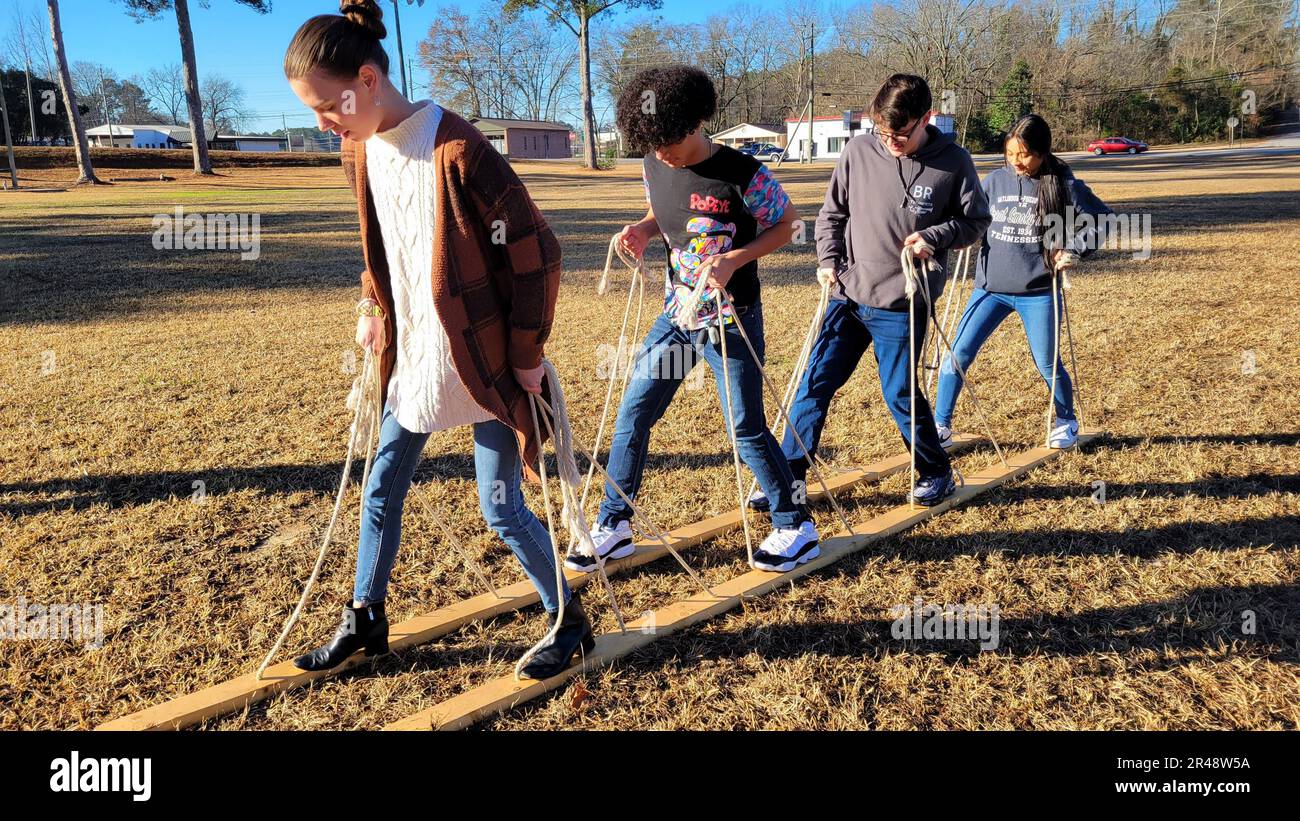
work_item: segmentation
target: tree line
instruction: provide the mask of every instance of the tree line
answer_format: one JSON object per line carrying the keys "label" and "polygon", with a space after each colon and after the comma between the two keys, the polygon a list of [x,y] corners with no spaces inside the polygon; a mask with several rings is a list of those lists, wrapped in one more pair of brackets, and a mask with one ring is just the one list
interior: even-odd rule
{"label": "tree line", "polygon": [[[720,97],[711,132],[744,122],[777,124],[801,114],[811,93],[817,114],[866,109],[875,88],[891,73],[902,71],[924,76],[936,93],[935,109],[954,115],[959,138],[972,150],[991,150],[1012,120],[1032,110],[1051,120],[1063,148],[1076,148],[1095,138],[1121,132],[1153,142],[1184,142],[1224,137],[1228,118],[1237,115],[1246,134],[1258,134],[1296,103],[1298,4],[1287,0],[1019,0],[900,0],[891,4],[861,3],[832,11],[806,0],[788,0],[782,5],[739,5],[699,23],[677,23],[651,13],[610,19],[591,35],[591,62],[598,94],[598,131],[612,130],[612,101],[637,70],[674,61],[695,64],[711,75]],[[476,12],[458,13],[435,25],[421,48],[421,61],[434,77],[434,86],[450,104],[476,115],[549,119],[571,113],[579,95],[573,69],[577,44],[555,36],[542,8],[538,16],[503,17],[501,3],[486,2]],[[631,10],[654,11],[652,2]],[[555,69],[543,77],[538,67]]]}
{"label": "tree line", "polygon": [[[802,113],[810,102],[818,114],[866,109],[871,92],[893,71],[923,75],[936,93],[935,108],[954,116],[959,137],[970,150],[992,150],[1012,120],[1031,110],[1051,120],[1061,148],[1076,148],[1093,138],[1118,133],[1154,142],[1182,142],[1220,138],[1234,116],[1242,134],[1263,134],[1295,106],[1300,50],[1300,3],[1287,0],[907,0],[832,8],[813,0],[784,0],[782,5],[739,4],[698,23],[681,23],[659,14],[662,0],[486,0],[478,9],[449,11],[432,24],[417,43],[418,61],[430,76],[429,95],[467,115],[574,123],[583,137],[584,162],[595,168],[599,132],[612,130],[612,102],[634,73],[648,66],[686,61],[710,73],[720,98],[711,133],[743,122],[779,124]],[[188,0],[115,0],[123,12],[140,19],[175,17],[181,60],[125,79],[105,67],[69,58],[62,39],[58,0],[45,0],[45,16],[15,7],[0,62],[6,112],[18,133],[63,133],[75,144],[82,181],[94,181],[84,130],[107,121],[187,123],[191,129],[195,172],[211,173],[205,135],[238,128],[246,115],[242,88],[213,73],[199,80]],[[219,0],[269,14],[270,0]],[[57,102],[36,113],[35,98]]]}

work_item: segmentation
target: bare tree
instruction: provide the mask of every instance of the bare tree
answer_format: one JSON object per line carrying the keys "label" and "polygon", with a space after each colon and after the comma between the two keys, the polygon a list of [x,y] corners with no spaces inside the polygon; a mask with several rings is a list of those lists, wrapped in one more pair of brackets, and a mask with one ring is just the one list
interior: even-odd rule
{"label": "bare tree", "polygon": [[33,71],[37,77],[53,77],[48,49],[43,30],[43,23],[34,9],[23,9],[14,5],[12,27],[6,42],[16,64],[21,65],[24,71],[25,96],[27,101],[27,120],[29,136],[33,142],[38,137],[33,86]]}
{"label": "bare tree", "polygon": [[661,7],[661,0],[597,0],[593,3],[586,0],[504,0],[503,6],[507,14],[514,14],[523,9],[539,9],[545,11],[550,22],[562,24],[577,38],[581,102],[581,116],[584,139],[584,164],[591,169],[598,168],[596,149],[597,133],[593,102],[594,96],[591,71],[590,26],[592,19],[616,7],[653,9]]}
{"label": "bare tree", "polygon": [[526,120],[554,120],[558,118],[561,99],[574,90],[571,81],[573,69],[577,61],[576,50],[571,43],[561,42],[555,30],[541,24],[534,17],[519,21],[515,28],[521,45],[515,57],[516,68],[513,79],[520,99],[520,111]]}
{"label": "bare tree", "polygon": [[150,69],[139,83],[153,104],[159,108],[168,119],[169,124],[176,125],[180,123],[180,115],[185,104],[185,88],[182,68],[179,63],[172,63],[161,67]]}
{"label": "bare tree", "polygon": [[514,53],[509,28],[499,17],[483,9],[475,20],[460,12],[450,11],[432,25],[418,48],[422,65],[430,72],[432,86],[443,90],[451,103],[469,116],[511,116],[506,90],[514,70],[513,61]]}
{"label": "bare tree", "polygon": [[47,0],[47,8],[49,16],[51,36],[55,57],[58,67],[59,81],[69,119],[70,128],[73,138],[79,173],[77,183],[102,184],[95,174],[91,163],[89,149],[77,105],[65,49],[60,20],[58,0]]}
{"label": "bare tree", "polygon": [[247,114],[244,108],[244,92],[241,87],[218,75],[209,75],[204,81],[201,94],[203,107],[207,115],[207,121],[211,126],[209,139],[215,139],[220,129],[233,130],[239,128]]}
{"label": "bare tree", "polygon": [[[154,19],[169,9],[175,9],[180,44],[194,160],[194,170],[196,174],[212,175],[212,171],[204,129],[200,91],[188,0],[118,0],[127,7],[129,14],[137,19]],[[235,0],[241,4],[263,14],[270,12],[270,0]],[[204,6],[207,0],[201,0]]]}

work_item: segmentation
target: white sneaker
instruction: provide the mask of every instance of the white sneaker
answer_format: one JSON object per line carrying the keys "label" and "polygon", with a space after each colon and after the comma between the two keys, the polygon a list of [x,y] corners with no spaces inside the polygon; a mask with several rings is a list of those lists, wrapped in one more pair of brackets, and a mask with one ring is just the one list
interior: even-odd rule
{"label": "white sneaker", "polygon": [[943,425],[937,425],[936,428],[941,446],[946,450],[951,448],[953,444],[952,434],[952,430],[949,426]]}
{"label": "white sneaker", "polygon": [[1058,449],[1067,449],[1072,447],[1076,444],[1079,427],[1077,420],[1072,420],[1067,422],[1059,423],[1053,428],[1048,440],[1048,447]]}
{"label": "white sneaker", "polygon": [[774,529],[754,554],[752,565],[755,569],[776,572],[785,572],[820,555],[819,534],[811,520],[804,520],[797,529]]}
{"label": "white sneaker", "polygon": [[[600,526],[590,531],[598,556],[606,561],[623,558],[632,554],[635,550],[630,523],[626,520],[621,520],[612,528]],[[576,546],[569,550],[564,563],[566,568],[585,573],[594,571],[598,567],[597,557],[577,552]]]}

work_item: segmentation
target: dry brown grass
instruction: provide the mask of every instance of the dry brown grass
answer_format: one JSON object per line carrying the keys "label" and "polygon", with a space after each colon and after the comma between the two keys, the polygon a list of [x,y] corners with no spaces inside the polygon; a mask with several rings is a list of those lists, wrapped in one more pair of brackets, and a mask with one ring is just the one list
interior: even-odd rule
{"label": "dry brown grass", "polygon": [[[487,725],[498,728],[1296,728],[1300,555],[1300,403],[1296,399],[1300,207],[1300,172],[1291,156],[1204,162],[1150,156],[1080,164],[1080,174],[1117,209],[1151,211],[1157,233],[1151,261],[1105,252],[1076,277],[1072,295],[1088,419],[1110,435],[968,505],[730,614],[670,638]],[[271,644],[310,569],[344,456],[352,305],[361,264],[354,207],[337,168],[239,169],[220,179],[3,195],[0,320],[9,377],[0,389],[0,602],[104,602],[106,645],[96,652],[71,641],[0,641],[0,728],[83,728],[253,669]],[[543,628],[539,609],[470,626],[436,643],[209,724],[215,728],[375,728],[502,673]],[[598,348],[615,334],[622,298],[593,295],[608,236],[641,208],[635,166],[597,175],[539,162],[518,167],[563,242],[567,268],[551,355],[565,379],[580,438],[591,440],[603,389],[594,369]],[[656,434],[642,501],[664,527],[684,524],[734,505],[734,487],[717,396],[707,389],[681,393]],[[510,554],[486,533],[477,512],[465,430],[433,435],[415,489],[443,513],[499,584],[522,577]],[[1039,440],[1046,397],[1014,319],[994,335],[973,373],[1002,440],[1019,449]],[[400,620],[478,591],[418,505],[409,505],[389,609]],[[150,247],[150,217],[178,205],[210,211],[257,210],[262,216],[261,260],[241,263],[234,252],[157,252]],[[781,250],[763,265],[770,367],[783,384],[816,297],[807,247]],[[998,603],[1003,617],[1001,647],[988,653],[954,642],[901,643],[890,637],[888,608],[918,596],[937,603]],[[837,462],[866,462],[902,448],[866,366],[837,401],[824,444]],[[356,525],[352,514],[289,652],[316,645],[332,628],[351,584]],[[692,591],[681,569],[662,561],[613,580],[624,611],[636,614]],[[709,581],[744,570],[739,534],[687,554]],[[779,171],[804,216],[816,214],[828,168]],[[847,499],[857,519],[901,501],[903,477]],[[601,630],[614,624],[595,587],[586,596]],[[1256,611],[1258,634],[1241,633],[1241,610]],[[1107,504],[1091,503],[1092,481],[1107,482]],[[992,460],[987,448],[960,458],[967,468]],[[52,185],[66,184],[67,171],[32,172]],[[192,480],[206,482],[206,502],[190,501]],[[1242,374],[1244,350],[1254,351],[1257,373]],[[958,420],[971,429],[976,420],[963,399]],[[54,372],[42,374],[43,351],[54,351]]]}

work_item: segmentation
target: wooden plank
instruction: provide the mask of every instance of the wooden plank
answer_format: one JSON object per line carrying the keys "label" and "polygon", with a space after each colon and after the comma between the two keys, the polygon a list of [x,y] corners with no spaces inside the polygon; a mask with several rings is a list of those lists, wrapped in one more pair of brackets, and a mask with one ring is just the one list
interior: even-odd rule
{"label": "wooden plank", "polygon": [[[282,691],[298,688],[311,682],[370,662],[360,651],[339,666],[326,671],[308,672],[297,669],[289,660],[269,667],[260,682],[250,673],[97,725],[98,730],[161,730],[182,729],[212,718],[233,713]],[[394,652],[431,642],[468,624],[538,603],[540,599],[533,585],[526,579],[490,593],[483,593],[410,619],[390,627],[390,650]],[[675,550],[682,551],[740,527],[740,511],[731,511],[680,527],[664,534]],[[876,481],[908,469],[909,457],[905,452],[858,469],[848,470],[827,478],[827,484],[834,493],[861,483]],[[658,541],[639,541],[633,554],[605,565],[608,576],[668,556],[666,548]],[[954,435],[954,450],[969,448],[984,439],[973,434]],[[585,585],[596,575],[564,571],[573,590]],[[818,501],[824,494],[815,482],[809,484],[809,500]]]}
{"label": "wooden plank", "polygon": [[[854,535],[842,534],[823,540],[820,556],[784,574],[753,570],[712,587],[717,598],[698,593],[672,603],[627,624],[628,632],[605,634],[597,637],[595,649],[584,661],[550,679],[516,681],[512,676],[501,677],[387,725],[385,730],[459,730],[487,717],[502,713],[557,688],[586,669],[610,663],[664,636],[735,608],[745,599],[761,596],[798,578],[835,562],[874,543],[967,502],[974,497],[1014,479],[1058,455],[1062,451],[1041,446],[1010,458],[1005,469],[1000,462],[966,478],[966,484],[944,502],[929,508],[900,505],[854,528]],[[1080,445],[1101,434],[1097,430],[1079,433]]]}

